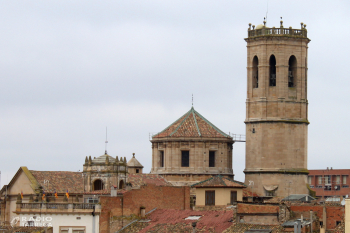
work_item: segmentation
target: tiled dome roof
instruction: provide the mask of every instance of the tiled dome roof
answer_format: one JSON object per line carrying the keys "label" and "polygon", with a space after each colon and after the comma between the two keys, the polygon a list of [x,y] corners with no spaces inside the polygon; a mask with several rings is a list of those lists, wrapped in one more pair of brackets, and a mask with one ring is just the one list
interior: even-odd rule
{"label": "tiled dome roof", "polygon": [[223,132],[210,122],[201,115],[192,107],[189,111],[169,126],[161,132],[153,136],[153,138],[174,137],[172,138],[181,137],[205,137],[228,138],[232,138]]}

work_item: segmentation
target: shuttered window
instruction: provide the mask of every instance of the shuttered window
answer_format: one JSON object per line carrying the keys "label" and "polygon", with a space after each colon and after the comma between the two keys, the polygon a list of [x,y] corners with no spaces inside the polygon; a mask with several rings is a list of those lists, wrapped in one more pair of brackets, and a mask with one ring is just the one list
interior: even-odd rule
{"label": "shuttered window", "polygon": [[215,205],[215,191],[205,191],[205,204],[206,206],[211,205]]}
{"label": "shuttered window", "polygon": [[237,201],[237,191],[231,191],[231,204],[232,204]]}

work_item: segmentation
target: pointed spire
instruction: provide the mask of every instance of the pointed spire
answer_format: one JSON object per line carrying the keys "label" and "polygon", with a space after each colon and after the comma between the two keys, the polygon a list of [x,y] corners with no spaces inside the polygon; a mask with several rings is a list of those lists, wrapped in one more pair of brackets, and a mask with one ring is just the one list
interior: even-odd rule
{"label": "pointed spire", "polygon": [[88,164],[91,165],[92,163],[91,154],[89,157]]}
{"label": "pointed spire", "polygon": [[88,157],[86,155],[85,161],[85,165],[89,164],[88,163]]}
{"label": "pointed spire", "polygon": [[135,158],[135,153],[133,153],[133,158]]}
{"label": "pointed spire", "polygon": [[127,162],[126,157],[124,157],[124,162],[126,165]]}
{"label": "pointed spire", "polygon": [[119,163],[119,160],[117,155],[116,158],[115,163]]}

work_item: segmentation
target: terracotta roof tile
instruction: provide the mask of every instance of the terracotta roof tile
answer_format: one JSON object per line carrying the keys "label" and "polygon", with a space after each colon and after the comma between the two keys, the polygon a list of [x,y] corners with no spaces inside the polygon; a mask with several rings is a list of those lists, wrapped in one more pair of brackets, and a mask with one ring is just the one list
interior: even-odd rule
{"label": "terracotta roof tile", "polygon": [[240,223],[236,223],[224,231],[222,232],[225,233],[243,233],[248,230],[257,229],[268,229],[272,230],[272,233],[277,233],[284,232],[284,228],[282,226],[278,225],[260,225],[256,224]]}
{"label": "terracotta roof tile", "polygon": [[189,111],[161,132],[152,137],[152,138],[175,137],[206,137],[227,138],[233,138],[223,132],[210,122],[201,115],[192,107]]}
{"label": "terracotta roof tile", "polygon": [[[182,210],[166,210],[158,209],[146,217],[151,220],[147,226],[143,228],[140,232],[144,233],[147,232],[192,232],[192,222],[197,222],[197,227],[196,225],[197,232],[222,232],[233,224],[229,220],[231,220],[233,215],[232,211],[204,211]],[[186,220],[184,219],[190,216],[203,216],[198,220]]]}
{"label": "terracotta roof tile", "polygon": [[[66,192],[68,188],[69,193],[83,193],[83,180],[82,173],[80,172],[58,171],[38,171],[30,170],[31,174],[34,176],[38,183],[42,186],[44,191],[47,193],[54,193],[55,191],[58,193],[66,193]],[[44,183],[44,179],[48,181],[48,183]]]}
{"label": "terracotta roof tile", "polygon": [[172,184],[166,181],[165,178],[159,175],[155,174],[129,174],[128,177],[128,182],[131,183],[132,187],[136,187],[144,185],[151,184],[158,186],[172,186]]}
{"label": "terracotta roof tile", "polygon": [[218,176],[214,176],[208,179],[192,185],[191,187],[197,187],[195,188],[206,187],[224,187],[226,188],[230,187],[235,188],[246,188],[246,186],[242,183],[238,181],[232,180],[229,179],[220,175],[216,175]]}
{"label": "terracotta roof tile", "polygon": [[259,195],[253,192],[248,189],[243,189],[243,197],[259,197]]}

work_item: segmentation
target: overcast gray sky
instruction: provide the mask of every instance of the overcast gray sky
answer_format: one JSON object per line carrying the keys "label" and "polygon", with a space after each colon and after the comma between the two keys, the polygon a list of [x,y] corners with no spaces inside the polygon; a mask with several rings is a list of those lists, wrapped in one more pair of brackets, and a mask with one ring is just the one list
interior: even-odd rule
{"label": "overcast gray sky", "polygon": [[[108,153],[112,156],[124,156],[129,160],[134,152],[138,160],[145,166],[144,171],[148,173],[151,168],[151,146],[148,133],[158,133],[191,108],[191,94],[194,93],[194,108],[223,131],[239,134],[245,134],[246,66],[246,42],[248,23],[261,24],[267,12],[267,1],[231,1],[225,0],[167,1],[163,0],[133,1],[64,1],[18,1],[1,1],[0,6],[0,125],[1,185],[7,184],[21,165],[33,170],[82,170],[85,156],[97,157],[104,153],[105,128],[108,127]],[[268,5],[267,26],[278,26],[282,15],[285,27],[300,28],[300,22],[307,24],[309,39],[309,79],[308,84],[309,120],[308,169],[341,168],[350,168],[350,161],[347,132],[350,132],[349,117],[349,45],[350,31],[345,24],[350,22],[350,1],[275,1],[269,0]],[[233,168],[237,179],[244,182],[245,152],[245,143],[235,143],[233,149]]]}

